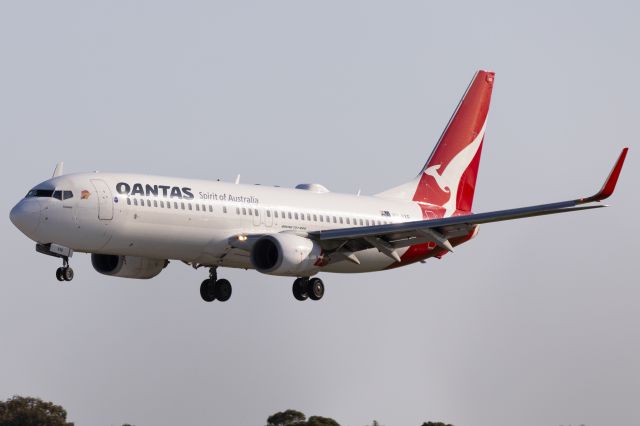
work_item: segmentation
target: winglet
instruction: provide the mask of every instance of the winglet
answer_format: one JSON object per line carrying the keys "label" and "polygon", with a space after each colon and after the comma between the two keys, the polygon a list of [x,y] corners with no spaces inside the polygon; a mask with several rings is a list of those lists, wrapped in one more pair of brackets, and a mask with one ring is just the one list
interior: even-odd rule
{"label": "winglet", "polygon": [[57,177],[63,175],[63,162],[58,162],[55,167],[54,172],[52,177]]}
{"label": "winglet", "polygon": [[580,200],[585,203],[587,202],[600,201],[605,199],[612,195],[614,191],[616,185],[625,160],[628,151],[628,147],[624,147],[618,159],[610,173],[607,178],[604,184],[598,193],[590,197]]}

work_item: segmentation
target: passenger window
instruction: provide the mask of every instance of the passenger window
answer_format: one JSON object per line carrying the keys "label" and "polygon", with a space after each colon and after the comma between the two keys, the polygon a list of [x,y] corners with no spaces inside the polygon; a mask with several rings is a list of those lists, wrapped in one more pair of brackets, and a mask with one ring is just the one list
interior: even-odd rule
{"label": "passenger window", "polygon": [[296,220],[300,219],[299,218],[297,211],[294,215]]}
{"label": "passenger window", "polygon": [[236,212],[238,216],[240,213],[240,208],[238,207],[236,207]]}
{"label": "passenger window", "polygon": [[183,202],[181,202],[181,209],[184,210],[185,210],[185,203]]}
{"label": "passenger window", "polygon": [[313,220],[315,221],[319,220],[317,218],[317,216],[315,213],[313,216]]}
{"label": "passenger window", "polygon": [[197,203],[196,205],[196,210],[199,211],[200,211],[200,207]]}
{"label": "passenger window", "polygon": [[277,218],[278,218],[278,214],[277,210],[275,211],[274,212],[274,217]]}
{"label": "passenger window", "polygon": [[[346,224],[350,224],[350,218],[347,217],[346,220]],[[342,217],[341,219],[341,224],[342,222]]]}
{"label": "passenger window", "polygon": [[[227,207],[225,206],[223,206],[223,213],[225,213],[226,215],[227,211]],[[211,210],[211,205],[210,208]]]}
{"label": "passenger window", "polygon": [[252,209],[248,209],[248,213],[249,215],[253,215]]}
{"label": "passenger window", "polygon": [[164,201],[160,201],[160,207],[162,208],[166,207],[164,205]]}
{"label": "passenger window", "polygon": [[137,199],[134,199],[133,201],[135,206],[138,206],[138,202]]}
{"label": "passenger window", "polygon": [[130,205],[131,205],[131,199],[129,198],[127,198],[127,204]]}
{"label": "passenger window", "polygon": [[370,224],[369,219],[366,219],[366,225],[369,226]]}
{"label": "passenger window", "polygon": [[65,200],[73,198],[73,194],[72,191],[63,191],[63,199]]}
{"label": "passenger window", "polygon": [[188,206],[188,210],[192,210],[192,206],[189,202],[187,205]]}
{"label": "passenger window", "polygon": [[[339,218],[340,224],[343,224],[343,217],[341,217]],[[347,219],[348,221],[348,218]]]}
{"label": "passenger window", "polygon": [[[213,212],[212,206],[210,204],[209,207],[209,212]],[[224,206],[224,212],[227,213],[227,208],[228,207]]]}
{"label": "passenger window", "polygon": [[254,212],[255,216],[259,216],[259,213],[257,209],[254,209]]}
{"label": "passenger window", "polygon": [[156,207],[157,209],[158,205],[157,200],[155,200],[153,201],[154,207]]}
{"label": "passenger window", "polygon": [[321,222],[325,221],[323,220],[323,216],[321,215],[318,217],[320,218],[320,222]]}
{"label": "passenger window", "polygon": [[307,214],[306,217],[307,215],[307,220],[310,221],[311,220],[311,216],[308,212]]}
{"label": "passenger window", "polygon": [[330,222],[330,218],[327,214],[327,216],[325,216],[326,222],[329,223]]}
{"label": "passenger window", "polygon": [[271,213],[270,210],[266,210],[266,215],[267,217],[271,217]]}
{"label": "passenger window", "polygon": [[247,209],[243,207],[242,210],[242,214],[245,215],[247,214],[246,210]]}
{"label": "passenger window", "polygon": [[174,202],[174,208],[176,209],[180,208],[178,206],[178,203],[176,202]]}
{"label": "passenger window", "polygon": [[363,226],[363,219],[360,219],[359,222],[360,226]]}
{"label": "passenger window", "polygon": [[333,223],[337,223],[337,219],[336,216],[333,216]]}
{"label": "passenger window", "polygon": [[53,192],[53,197],[59,200],[62,200],[62,191],[57,190]]}
{"label": "passenger window", "polygon": [[151,201],[149,200],[147,200],[147,206],[150,207],[151,207]]}

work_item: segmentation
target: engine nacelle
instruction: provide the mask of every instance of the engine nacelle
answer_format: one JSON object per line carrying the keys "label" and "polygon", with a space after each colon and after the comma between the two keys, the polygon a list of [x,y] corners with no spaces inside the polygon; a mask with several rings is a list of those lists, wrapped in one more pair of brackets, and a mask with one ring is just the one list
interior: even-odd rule
{"label": "engine nacelle", "polygon": [[317,243],[307,238],[292,234],[284,233],[262,236],[254,243],[251,252],[251,261],[255,269],[266,274],[288,276],[309,276],[315,274],[318,269],[317,263],[321,258],[321,248]]}
{"label": "engine nacelle", "polygon": [[100,273],[105,275],[126,278],[148,279],[156,276],[165,268],[168,263],[166,260],[152,259],[142,257],[96,254],[92,254],[90,259],[95,270]]}

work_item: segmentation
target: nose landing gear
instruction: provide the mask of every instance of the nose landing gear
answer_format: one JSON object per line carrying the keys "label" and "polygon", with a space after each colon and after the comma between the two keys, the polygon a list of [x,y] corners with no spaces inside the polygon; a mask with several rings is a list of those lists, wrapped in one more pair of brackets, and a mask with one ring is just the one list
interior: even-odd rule
{"label": "nose landing gear", "polygon": [[200,295],[205,302],[211,302],[215,300],[223,302],[227,301],[231,297],[232,291],[231,283],[225,279],[217,279],[217,268],[213,267],[210,270],[210,277],[202,282],[200,288]]}
{"label": "nose landing gear", "polygon": [[56,277],[58,281],[71,281],[74,277],[74,271],[69,265],[69,259],[73,254],[73,250],[66,247],[51,243],[52,244],[36,244],[36,251],[42,254],[63,259],[63,266],[56,270]]}
{"label": "nose landing gear", "polygon": [[74,273],[73,269],[69,266],[68,258],[67,257],[63,257],[63,266],[58,268],[56,271],[56,277],[58,281],[71,281],[74,277]]}

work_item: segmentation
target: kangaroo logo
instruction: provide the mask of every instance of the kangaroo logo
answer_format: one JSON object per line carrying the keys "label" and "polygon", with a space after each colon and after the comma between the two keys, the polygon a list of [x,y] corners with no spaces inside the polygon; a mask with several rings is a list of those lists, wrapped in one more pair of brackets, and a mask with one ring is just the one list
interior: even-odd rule
{"label": "kangaroo logo", "polygon": [[431,176],[442,191],[450,195],[449,199],[441,206],[445,208],[444,217],[450,217],[456,209],[456,204],[458,188],[462,174],[466,171],[479,149],[485,132],[486,121],[481,130],[472,142],[463,149],[449,162],[444,170],[440,173],[441,164],[431,166],[424,170],[424,174]]}

